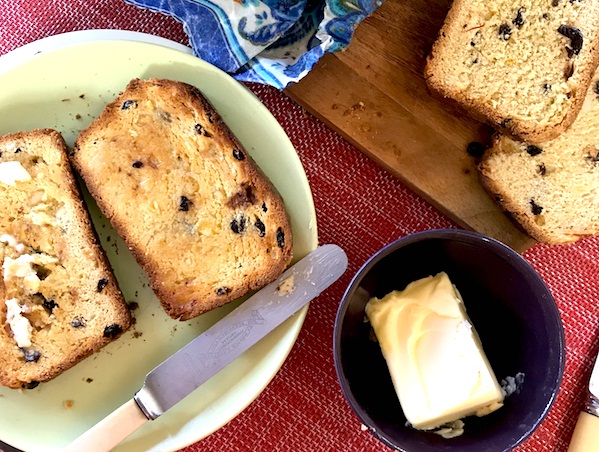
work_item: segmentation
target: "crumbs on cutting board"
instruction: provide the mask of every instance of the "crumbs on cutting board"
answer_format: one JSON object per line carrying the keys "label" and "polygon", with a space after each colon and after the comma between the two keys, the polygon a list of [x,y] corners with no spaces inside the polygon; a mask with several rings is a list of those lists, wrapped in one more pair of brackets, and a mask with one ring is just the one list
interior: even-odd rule
{"label": "crumbs on cutting board", "polygon": [[73,408],[75,402],[74,401],[69,399],[70,400],[64,400],[63,403],[63,407],[68,410]]}

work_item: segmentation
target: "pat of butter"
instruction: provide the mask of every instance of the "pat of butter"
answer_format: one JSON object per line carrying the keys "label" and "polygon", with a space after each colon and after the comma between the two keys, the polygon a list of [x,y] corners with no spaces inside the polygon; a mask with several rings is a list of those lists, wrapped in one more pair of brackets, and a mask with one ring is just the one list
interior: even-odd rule
{"label": "pat of butter", "polygon": [[28,319],[21,314],[23,311],[16,298],[5,300],[6,306],[6,315],[7,319],[6,322],[10,327],[13,333],[13,337],[19,347],[29,347],[32,345],[31,341],[32,327]]}
{"label": "pat of butter", "polygon": [[501,389],[484,353],[479,339],[468,318],[460,294],[443,271],[435,276],[430,276],[411,283],[402,291],[393,291],[381,299],[371,298],[366,307],[366,313],[371,323],[388,366],[393,383],[405,415],[410,424],[416,429],[429,430],[472,414],[485,415],[502,406],[503,396]]}
{"label": "pat of butter", "polygon": [[20,162],[16,161],[9,161],[5,162],[0,162],[0,182],[8,185],[15,186],[17,182],[30,181],[31,177],[27,170],[22,166]]}

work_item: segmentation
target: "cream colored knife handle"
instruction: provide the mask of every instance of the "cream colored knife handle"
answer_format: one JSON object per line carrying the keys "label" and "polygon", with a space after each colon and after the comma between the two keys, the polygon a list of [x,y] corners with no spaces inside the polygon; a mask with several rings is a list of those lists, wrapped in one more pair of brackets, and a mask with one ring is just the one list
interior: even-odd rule
{"label": "cream colored knife handle", "polygon": [[573,436],[569,447],[568,452],[586,452],[599,451],[599,417],[593,415],[585,412],[581,412],[575,428]]}
{"label": "cream colored knife handle", "polygon": [[135,401],[132,399],[126,403],[105,418],[89,430],[84,433],[63,449],[63,452],[108,452],[144,424],[148,420],[139,408]]}

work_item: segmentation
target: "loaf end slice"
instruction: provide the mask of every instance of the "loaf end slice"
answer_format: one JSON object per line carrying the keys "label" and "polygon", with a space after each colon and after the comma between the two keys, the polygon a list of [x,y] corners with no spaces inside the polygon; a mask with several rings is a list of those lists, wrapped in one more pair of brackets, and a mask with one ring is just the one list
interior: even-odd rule
{"label": "loaf end slice", "polygon": [[31,388],[42,382],[52,379],[113,340],[131,325],[131,316],[108,262],[98,242],[68,162],[66,145],[58,132],[48,129],[39,129],[34,131],[14,133],[0,137],[0,260],[2,267],[0,278],[0,384],[14,388]]}
{"label": "loaf end slice", "polygon": [[581,108],[591,79],[599,61],[599,5],[593,2],[538,0],[524,4],[513,0],[476,1],[456,0],[450,10],[428,57],[425,70],[425,78],[432,91],[466,109],[475,117],[490,124],[503,133],[523,141],[538,143],[556,138],[572,124]]}
{"label": "loaf end slice", "polygon": [[289,219],[282,199],[274,187],[227,127],[220,116],[196,87],[176,81],[155,79],[147,80],[134,79],[126,88],[77,139],[72,161],[103,212],[123,238],[146,273],[165,311],[173,318],[187,320],[242,296],[274,280],[288,265],[292,257],[292,233]]}

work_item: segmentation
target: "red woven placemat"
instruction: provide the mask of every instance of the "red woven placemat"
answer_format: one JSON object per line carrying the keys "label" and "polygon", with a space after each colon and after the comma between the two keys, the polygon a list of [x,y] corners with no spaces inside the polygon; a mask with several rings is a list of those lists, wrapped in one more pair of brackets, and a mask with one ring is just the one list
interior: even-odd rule
{"label": "red woven placemat", "polygon": [[[269,87],[250,85],[250,89],[259,97],[280,122],[296,148],[310,181],[316,207],[320,243],[338,243],[349,255],[349,268],[344,277],[312,304],[297,343],[277,376],[251,405],[227,425],[207,438],[185,449],[190,452],[249,451],[383,451],[388,449],[360,428],[360,423],[345,403],[335,375],[332,352],[333,323],[339,301],[352,276],[371,254],[387,243],[412,232],[443,227],[455,227],[452,222],[316,119],[307,114],[282,93]],[[555,297],[564,322],[567,345],[566,370],[560,394],[545,421],[517,451],[565,451],[581,406],[593,359],[599,348],[599,263],[599,239],[589,239],[573,245],[556,247],[538,245],[525,253],[525,258],[533,265],[548,284]],[[93,2],[78,0],[0,0],[0,55],[32,41],[56,34],[75,30],[105,28],[132,30],[154,34],[185,44],[187,39],[180,25],[171,18],[130,6],[119,0],[97,0]]]}

